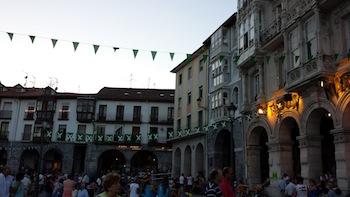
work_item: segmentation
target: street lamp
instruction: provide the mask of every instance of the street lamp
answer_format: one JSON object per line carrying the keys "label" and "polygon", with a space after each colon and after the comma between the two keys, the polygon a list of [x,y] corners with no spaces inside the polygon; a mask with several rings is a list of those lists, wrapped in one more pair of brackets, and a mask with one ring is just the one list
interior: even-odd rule
{"label": "street lamp", "polygon": [[231,162],[230,162],[234,169],[235,167],[235,160],[233,156],[236,153],[234,153],[233,136],[233,126],[235,119],[236,121],[235,113],[237,109],[237,108],[231,101],[231,103],[227,108],[229,114],[230,128],[230,159]]}

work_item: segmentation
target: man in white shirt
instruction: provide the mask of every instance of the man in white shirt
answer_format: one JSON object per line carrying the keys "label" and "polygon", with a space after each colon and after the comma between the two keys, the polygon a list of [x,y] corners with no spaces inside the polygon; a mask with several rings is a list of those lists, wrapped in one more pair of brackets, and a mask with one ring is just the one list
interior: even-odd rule
{"label": "man in white shirt", "polygon": [[27,193],[29,189],[31,182],[31,181],[28,174],[25,174],[25,175],[21,181],[23,184],[24,188],[26,192]]}
{"label": "man in white shirt", "polygon": [[130,186],[130,191],[129,189],[130,193],[130,197],[139,197],[139,192],[140,194],[138,180],[136,182],[134,178],[133,178],[131,183]]}
{"label": "man in white shirt", "polygon": [[183,188],[185,179],[183,172],[179,178],[180,189],[181,188]]}
{"label": "man in white shirt", "polygon": [[189,176],[187,178],[187,183],[188,191],[191,192],[192,192],[193,178],[190,173]]}

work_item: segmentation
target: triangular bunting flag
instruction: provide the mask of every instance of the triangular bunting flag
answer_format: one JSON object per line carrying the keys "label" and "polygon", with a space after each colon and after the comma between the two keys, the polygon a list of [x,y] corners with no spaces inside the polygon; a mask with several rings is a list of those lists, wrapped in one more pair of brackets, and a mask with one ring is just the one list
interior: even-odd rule
{"label": "triangular bunting flag", "polygon": [[120,49],[118,48],[120,47],[113,47],[114,52],[116,52],[116,50]]}
{"label": "triangular bunting flag", "polygon": [[187,54],[187,59],[191,60],[192,58],[192,54]]}
{"label": "triangular bunting flag", "polygon": [[297,62],[300,56],[295,56],[295,62]]}
{"label": "triangular bunting flag", "polygon": [[134,58],[136,58],[137,55],[139,50],[135,49],[133,49]]}
{"label": "triangular bunting flag", "polygon": [[9,36],[11,41],[12,41],[14,33],[13,35],[13,33],[7,32],[7,33]]}
{"label": "triangular bunting flag", "polygon": [[79,44],[79,42],[73,42],[74,51],[76,51],[77,48]]}
{"label": "triangular bunting flag", "polygon": [[155,59],[157,52],[158,51],[151,51],[152,56],[153,60]]}
{"label": "triangular bunting flag", "polygon": [[95,54],[96,54],[99,48],[99,45],[93,45]]}
{"label": "triangular bunting flag", "polygon": [[221,63],[224,59],[224,56],[222,54],[219,58],[219,60]]}
{"label": "triangular bunting flag", "polygon": [[203,59],[206,61],[208,57],[209,56],[205,54],[204,56],[203,54]]}
{"label": "triangular bunting flag", "polygon": [[334,55],[334,59],[337,60],[339,56],[339,54],[337,53],[335,54]]}
{"label": "triangular bunting flag", "polygon": [[240,56],[236,55],[235,58],[234,63],[235,61],[236,65],[239,60]]}
{"label": "triangular bunting flag", "polygon": [[266,59],[266,60],[268,64],[270,60],[270,56],[267,56]]}
{"label": "triangular bunting flag", "polygon": [[175,53],[170,52],[169,54],[170,54],[171,61],[173,61],[174,55]]}
{"label": "triangular bunting flag", "polygon": [[32,43],[34,43],[35,37],[36,36],[33,36],[29,35],[30,38]]}
{"label": "triangular bunting flag", "polygon": [[53,48],[55,48],[57,41],[57,39],[51,39],[53,46]]}

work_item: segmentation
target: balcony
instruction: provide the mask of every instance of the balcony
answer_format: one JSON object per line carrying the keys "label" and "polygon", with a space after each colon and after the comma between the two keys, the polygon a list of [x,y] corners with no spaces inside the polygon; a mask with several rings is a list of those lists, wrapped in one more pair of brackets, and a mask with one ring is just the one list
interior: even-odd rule
{"label": "balcony", "polygon": [[42,131],[41,133],[34,133],[33,138],[33,142],[40,143],[47,143],[51,142],[52,135],[52,131],[51,133]]}
{"label": "balcony", "polygon": [[43,121],[49,122],[53,122],[53,119],[55,111],[37,111],[36,114],[37,112],[36,117],[37,117],[36,120],[38,122],[45,122]]}
{"label": "balcony", "polygon": [[158,119],[159,118],[151,115],[150,118],[150,124],[158,124],[159,119],[158,121]]}
{"label": "balcony", "polygon": [[9,131],[0,131],[0,141],[8,141],[8,135]]}
{"label": "balcony", "polygon": [[0,110],[0,119],[11,119],[12,113],[12,111],[10,110]]}
{"label": "balcony", "polygon": [[291,70],[287,73],[287,80],[286,89],[289,91],[301,86],[314,79],[316,79],[320,77],[325,76],[333,72],[331,67],[326,65],[321,62],[317,62],[317,59],[313,59],[309,61],[298,67]]}
{"label": "balcony", "polygon": [[60,111],[58,120],[69,120],[69,113],[67,112],[61,112]]}
{"label": "balcony", "polygon": [[[281,31],[282,21],[281,23],[281,18],[277,18],[279,19],[275,20],[263,30],[262,31],[260,34],[260,39],[262,47],[263,46],[266,44],[271,41],[275,41],[275,39],[274,39]],[[281,41],[283,41],[282,39],[281,37]],[[274,42],[271,43],[274,44]],[[277,44],[280,42],[276,43]]]}
{"label": "balcony", "polygon": [[77,112],[77,121],[81,123],[91,123],[93,120],[94,119],[93,112]]}

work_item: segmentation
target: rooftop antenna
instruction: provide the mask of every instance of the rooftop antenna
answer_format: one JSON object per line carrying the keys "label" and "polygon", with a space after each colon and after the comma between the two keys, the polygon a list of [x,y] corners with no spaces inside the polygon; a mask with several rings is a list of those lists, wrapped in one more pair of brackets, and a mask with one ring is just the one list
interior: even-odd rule
{"label": "rooftop antenna", "polygon": [[28,86],[27,85],[28,79],[28,73],[26,71],[25,75],[26,74],[24,78],[25,80],[24,87]]}
{"label": "rooftop antenna", "polygon": [[147,89],[148,88],[149,89],[150,88],[150,84],[151,78],[149,76],[148,81]]}
{"label": "rooftop antenna", "polygon": [[130,88],[132,88],[133,74],[131,72],[130,77]]}

